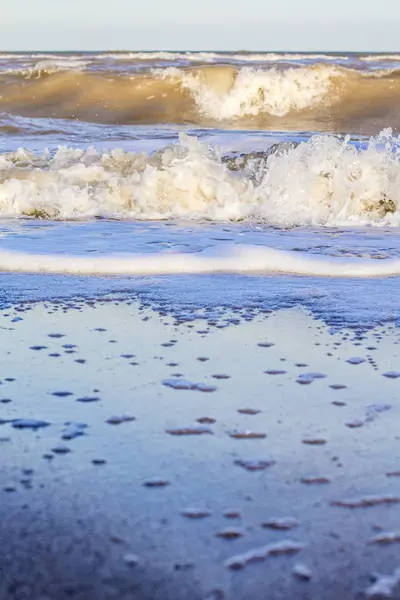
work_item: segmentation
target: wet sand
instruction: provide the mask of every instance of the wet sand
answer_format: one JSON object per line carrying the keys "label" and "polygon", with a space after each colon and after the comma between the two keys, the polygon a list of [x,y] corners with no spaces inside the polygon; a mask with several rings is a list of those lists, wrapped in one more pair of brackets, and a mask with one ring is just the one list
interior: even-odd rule
{"label": "wet sand", "polygon": [[333,331],[300,309],[283,310],[246,320],[232,312],[212,322],[202,319],[178,324],[170,317],[128,302],[70,302],[18,306],[1,312],[0,468],[0,600],[206,599],[305,599],[400,598],[400,529],[399,332],[389,324],[362,334],[354,330]]}

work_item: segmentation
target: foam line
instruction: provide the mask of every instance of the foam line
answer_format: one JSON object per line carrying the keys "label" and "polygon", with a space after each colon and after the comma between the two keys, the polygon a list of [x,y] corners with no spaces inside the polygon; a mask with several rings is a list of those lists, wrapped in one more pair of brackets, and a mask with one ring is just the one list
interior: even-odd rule
{"label": "foam line", "polygon": [[4,251],[0,252],[0,271],[7,272],[105,276],[110,275],[129,276],[150,275],[240,273],[247,274],[287,274],[326,277],[351,277],[362,278],[400,276],[400,259],[387,259],[383,260],[350,258],[326,258],[299,252],[285,251],[267,247],[246,245],[240,246],[232,245],[227,249],[218,252],[207,250],[202,252],[185,254],[181,253],[141,254],[88,257],[84,256],[43,255]]}

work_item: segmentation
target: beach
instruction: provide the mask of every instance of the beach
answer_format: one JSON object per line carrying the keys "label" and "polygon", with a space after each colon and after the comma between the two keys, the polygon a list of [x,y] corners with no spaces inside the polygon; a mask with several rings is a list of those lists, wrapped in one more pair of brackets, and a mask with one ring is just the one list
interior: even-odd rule
{"label": "beach", "polygon": [[[375,574],[393,575],[398,565],[398,504],[400,497],[398,463],[398,332],[389,324],[360,334],[348,328],[333,333],[327,325],[302,309],[284,309],[246,319],[231,310],[216,320],[196,319],[182,323],[136,302],[114,300],[104,301],[68,300],[3,309],[2,329],[1,444],[4,459],[1,478],[2,598],[129,598],[229,598],[273,598],[386,597],[372,594]],[[265,549],[261,559],[251,555]]]}
{"label": "beach", "polygon": [[123,52],[0,52],[0,452],[0,600],[259,600],[400,600],[399,329],[400,221],[399,54],[129,51]]}

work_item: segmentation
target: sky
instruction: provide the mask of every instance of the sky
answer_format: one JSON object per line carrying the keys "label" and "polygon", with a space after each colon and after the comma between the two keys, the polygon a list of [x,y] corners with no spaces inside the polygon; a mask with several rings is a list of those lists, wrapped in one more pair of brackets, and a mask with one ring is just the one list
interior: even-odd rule
{"label": "sky", "polygon": [[331,0],[221,0],[80,0],[1,0],[0,50],[106,50],[115,49],[150,50],[160,49],[169,50],[309,50],[400,51],[400,0]]}

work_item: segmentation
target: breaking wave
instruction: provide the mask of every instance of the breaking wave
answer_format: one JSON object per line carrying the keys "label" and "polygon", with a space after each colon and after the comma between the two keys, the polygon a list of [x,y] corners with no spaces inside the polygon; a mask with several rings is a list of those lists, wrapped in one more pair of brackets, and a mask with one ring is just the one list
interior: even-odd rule
{"label": "breaking wave", "polygon": [[400,226],[400,141],[387,130],[371,140],[367,148],[358,150],[347,139],[318,135],[298,145],[291,143],[279,144],[261,153],[223,157],[218,150],[210,148],[196,138],[181,134],[180,143],[167,146],[151,155],[114,150],[102,153],[92,150],[61,148],[53,155],[49,153],[38,155],[26,150],[0,155],[0,216],[31,217],[53,219],[115,218],[122,219],[205,219],[215,221],[230,221],[251,220],[280,226],[329,225],[355,225]]}
{"label": "breaking wave", "polygon": [[[311,108],[322,101],[332,89],[335,81],[341,77],[342,71],[336,67],[312,67],[299,68],[281,71],[276,69],[262,70],[251,68],[234,69],[225,68],[186,72],[172,67],[157,73],[162,77],[177,81],[183,88],[188,90],[195,101],[199,111],[203,114],[217,120],[225,120],[239,117],[256,116],[263,113],[281,117],[293,110],[298,111]],[[334,99],[325,99],[329,103]]]}
{"label": "breaking wave", "polygon": [[345,68],[332,64],[317,64],[299,67],[275,66],[261,68],[253,66],[213,65],[185,68],[146,69],[141,73],[120,72],[106,67],[101,71],[90,70],[83,59],[53,60],[40,61],[33,65],[14,66],[7,71],[0,71],[0,112],[28,117],[60,118],[112,124],[157,123],[192,123],[206,126],[235,124],[235,126],[281,129],[340,131],[357,131],[361,133],[376,133],[389,123],[396,128],[399,123],[398,105],[400,97],[400,71],[395,68],[371,72]]}

